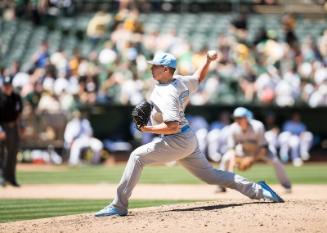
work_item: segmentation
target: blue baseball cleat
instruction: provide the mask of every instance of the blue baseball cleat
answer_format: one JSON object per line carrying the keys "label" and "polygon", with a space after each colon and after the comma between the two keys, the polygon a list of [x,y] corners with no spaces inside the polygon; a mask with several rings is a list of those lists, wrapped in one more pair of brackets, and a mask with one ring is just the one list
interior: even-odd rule
{"label": "blue baseball cleat", "polygon": [[106,207],[99,211],[94,215],[97,217],[114,216],[126,216],[128,212],[127,213],[127,209],[126,211],[122,211],[118,209],[110,204],[111,205],[106,206]]}
{"label": "blue baseball cleat", "polygon": [[269,185],[264,182],[266,181],[259,181],[258,184],[262,187],[263,191],[263,195],[265,198],[277,203],[283,203],[284,201],[276,192],[272,190],[272,189]]}

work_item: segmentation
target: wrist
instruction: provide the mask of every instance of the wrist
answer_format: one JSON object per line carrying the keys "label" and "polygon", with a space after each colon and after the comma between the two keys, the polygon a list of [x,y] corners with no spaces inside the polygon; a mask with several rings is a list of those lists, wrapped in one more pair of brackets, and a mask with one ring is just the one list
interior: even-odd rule
{"label": "wrist", "polygon": [[143,126],[140,128],[142,132],[151,132],[151,126]]}
{"label": "wrist", "polygon": [[211,60],[208,56],[206,60],[206,65],[208,65],[214,60]]}

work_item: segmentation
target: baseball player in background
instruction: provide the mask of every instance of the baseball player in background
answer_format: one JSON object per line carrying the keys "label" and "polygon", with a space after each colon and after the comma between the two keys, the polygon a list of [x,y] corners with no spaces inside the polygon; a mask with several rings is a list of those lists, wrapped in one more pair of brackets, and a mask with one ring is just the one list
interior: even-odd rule
{"label": "baseball player in background", "polygon": [[195,134],[196,138],[197,138],[198,144],[200,151],[204,154],[206,154],[207,144],[207,140],[208,130],[209,126],[208,123],[204,117],[199,115],[195,115],[193,116],[186,116],[186,118],[188,121],[190,126]]}
{"label": "baseball player in background", "polygon": [[226,153],[227,149],[227,140],[229,131],[228,129],[230,122],[230,114],[227,112],[222,112],[222,113],[218,115],[218,119],[215,121],[211,123],[210,130],[208,134],[208,158],[215,162],[220,162],[221,159],[223,154]]}
{"label": "baseball player in background", "polygon": [[313,141],[313,134],[307,130],[306,125],[301,121],[301,117],[299,113],[294,113],[291,119],[285,122],[282,128],[282,133],[279,135],[280,153],[281,160],[286,163],[289,158],[289,152],[290,152],[293,165],[297,167],[302,166],[303,162],[309,159],[310,157],[309,151],[312,145]]}
{"label": "baseball player in background", "polygon": [[165,163],[176,160],[194,175],[209,184],[219,185],[237,190],[252,199],[266,199],[275,202],[284,202],[264,181],[255,184],[245,178],[230,172],[218,170],[214,169],[199,149],[197,140],[186,119],[184,113],[185,108],[189,100],[190,94],[194,93],[200,84],[205,78],[211,62],[217,59],[218,55],[215,51],[208,51],[205,62],[193,75],[189,76],[174,75],[176,67],[176,59],[172,54],[160,52],[156,54],[150,64],[153,77],[157,82],[151,95],[150,100],[153,106],[150,117],[151,125],[137,126],[143,132],[150,132],[161,136],[159,140],[155,140],[137,148],[131,153],[122,177],[118,186],[116,196],[110,204],[95,214],[97,217],[114,215],[125,216],[128,212],[128,201],[145,165],[160,163]]}
{"label": "baseball player in background", "polygon": [[73,117],[66,126],[64,134],[65,145],[66,149],[70,151],[69,156],[69,165],[74,166],[78,165],[80,162],[82,149],[89,148],[93,151],[94,155],[91,161],[96,164],[100,162],[100,154],[103,147],[103,143],[98,139],[93,136],[93,131],[89,120],[82,116],[81,112],[77,111],[73,111]]}
{"label": "baseball player in background", "polygon": [[5,186],[6,182],[5,181],[5,177],[3,177],[3,161],[4,159],[2,155],[4,154],[4,148],[2,144],[3,144],[5,139],[6,139],[6,134],[4,130],[2,128],[0,124],[0,186]]}
{"label": "baseball player in background", "polygon": [[[233,172],[235,167],[243,171],[249,169],[256,161],[263,161],[272,164],[275,170],[278,179],[281,185],[285,188],[286,192],[291,192],[291,184],[282,165],[277,156],[273,151],[269,149],[268,144],[265,138],[265,132],[264,125],[259,121],[252,118],[252,113],[247,109],[243,107],[239,107],[234,110],[233,115],[235,122],[229,127],[228,146],[228,151],[224,155],[220,167],[221,170],[225,170]],[[225,191],[225,187],[221,185],[221,191]]]}

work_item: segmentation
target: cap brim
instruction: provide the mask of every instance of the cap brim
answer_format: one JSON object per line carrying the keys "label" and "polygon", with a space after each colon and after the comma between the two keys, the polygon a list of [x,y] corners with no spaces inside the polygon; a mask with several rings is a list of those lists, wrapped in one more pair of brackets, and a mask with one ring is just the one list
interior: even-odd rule
{"label": "cap brim", "polygon": [[160,66],[164,66],[164,65],[157,63],[153,61],[147,61],[148,64],[153,65]]}
{"label": "cap brim", "polygon": [[245,118],[248,119],[248,116],[233,116],[233,119]]}
{"label": "cap brim", "polygon": [[175,69],[177,68],[175,67],[174,67],[167,65],[160,64],[153,61],[147,61],[148,64],[160,66],[169,67]]}

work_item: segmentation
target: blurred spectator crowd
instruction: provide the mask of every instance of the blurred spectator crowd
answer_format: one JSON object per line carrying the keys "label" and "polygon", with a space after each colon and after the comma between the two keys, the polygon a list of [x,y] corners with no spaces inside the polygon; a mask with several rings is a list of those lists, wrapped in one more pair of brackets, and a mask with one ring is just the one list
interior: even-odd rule
{"label": "blurred spectator crowd", "polygon": [[56,51],[50,52],[48,43],[42,43],[34,54],[29,58],[30,66],[27,70],[22,69],[20,62],[14,62],[8,67],[1,67],[0,77],[13,76],[13,85],[36,111],[55,112],[69,111],[79,104],[110,104],[135,105],[147,97],[154,83],[146,61],[151,59],[154,53],[160,50],[170,52],[178,58],[178,73],[183,75],[191,73],[198,67],[209,48],[218,49],[223,55],[221,62],[211,65],[209,76],[200,88],[200,91],[191,98],[191,104],[198,105],[213,103],[241,104],[245,103],[284,106],[307,105],[311,107],[327,106],[327,29],[321,32],[320,38],[315,39],[307,35],[299,40],[295,32],[296,19],[290,15],[286,15],[281,19],[280,26],[283,30],[283,40],[278,39],[275,32],[263,28],[249,38],[250,34],[247,28],[247,18],[242,15],[231,20],[229,31],[218,35],[214,43],[197,47],[192,46],[190,41],[177,36],[175,29],[160,34],[157,30],[145,32],[137,11],[124,9],[114,15],[101,11],[96,13],[89,22],[85,33],[94,49],[86,56],[82,56],[77,48],[72,54],[68,54],[60,46]]}

